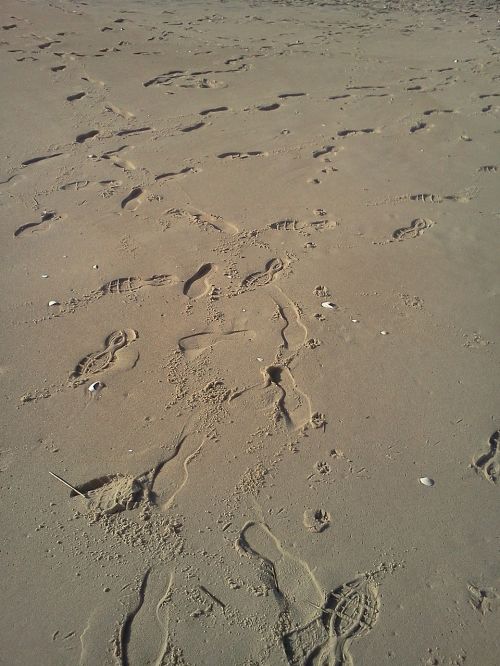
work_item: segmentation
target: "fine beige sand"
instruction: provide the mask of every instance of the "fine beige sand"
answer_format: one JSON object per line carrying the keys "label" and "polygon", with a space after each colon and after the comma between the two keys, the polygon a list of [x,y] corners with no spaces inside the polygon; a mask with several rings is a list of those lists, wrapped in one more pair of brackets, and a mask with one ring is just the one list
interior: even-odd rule
{"label": "fine beige sand", "polygon": [[254,0],[1,0],[2,161],[0,171],[2,304],[0,481],[2,486],[0,663],[9,666],[382,666],[492,666],[500,663],[499,495],[500,491],[499,320],[500,80],[497,3],[479,0],[326,2]]}

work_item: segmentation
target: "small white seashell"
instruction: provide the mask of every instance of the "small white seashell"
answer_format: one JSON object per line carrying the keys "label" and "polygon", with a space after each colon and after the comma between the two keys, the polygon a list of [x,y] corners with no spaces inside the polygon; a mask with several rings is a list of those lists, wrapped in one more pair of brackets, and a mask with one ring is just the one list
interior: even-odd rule
{"label": "small white seashell", "polygon": [[259,357],[257,357],[257,359],[259,362],[263,362],[263,358]]}
{"label": "small white seashell", "polygon": [[98,265],[96,264],[92,266],[92,268],[97,270],[98,269]]}
{"label": "small white seashell", "polygon": [[360,321],[356,319],[351,319],[351,322],[353,323],[357,323]]}
{"label": "small white seashell", "polygon": [[95,381],[97,382],[93,382],[88,388],[88,391],[92,393],[94,393],[104,388],[104,384],[99,381]]}
{"label": "small white seashell", "polygon": [[390,332],[383,330],[385,331],[381,331],[380,334],[383,335],[388,335],[389,333]]}
{"label": "small white seashell", "polygon": [[43,274],[42,273],[41,278],[47,278],[49,277],[48,274]]}
{"label": "small white seashell", "polygon": [[331,309],[335,309],[336,307],[334,303],[330,302],[324,302],[321,304],[323,308]]}
{"label": "small white seashell", "polygon": [[59,304],[60,303],[55,300],[51,300],[48,302],[48,306],[50,307],[54,306],[59,305]]}
{"label": "small white seashell", "polygon": [[421,477],[419,480],[420,483],[428,487],[432,487],[434,484],[435,483],[434,480],[428,477]]}

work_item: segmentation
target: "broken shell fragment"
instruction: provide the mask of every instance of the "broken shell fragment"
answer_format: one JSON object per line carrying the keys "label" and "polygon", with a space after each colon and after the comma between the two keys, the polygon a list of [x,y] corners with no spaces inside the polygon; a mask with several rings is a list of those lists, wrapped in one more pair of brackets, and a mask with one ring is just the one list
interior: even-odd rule
{"label": "broken shell fragment", "polygon": [[55,300],[51,300],[48,302],[48,306],[50,307],[54,306],[59,305],[59,302]]}
{"label": "broken shell fragment", "polygon": [[336,309],[336,305],[332,302],[330,302],[326,301],[321,304],[323,308],[332,309]]}
{"label": "broken shell fragment", "polygon": [[379,333],[382,335],[388,335],[389,333],[390,332],[384,330]]}
{"label": "broken shell fragment", "polygon": [[428,486],[426,487],[431,487],[435,484],[434,480],[428,477],[421,477],[419,480],[419,482],[423,485]]}
{"label": "broken shell fragment", "polygon": [[94,382],[88,387],[88,391],[92,393],[95,393],[101,390],[105,386],[102,382],[98,381],[95,382]]}

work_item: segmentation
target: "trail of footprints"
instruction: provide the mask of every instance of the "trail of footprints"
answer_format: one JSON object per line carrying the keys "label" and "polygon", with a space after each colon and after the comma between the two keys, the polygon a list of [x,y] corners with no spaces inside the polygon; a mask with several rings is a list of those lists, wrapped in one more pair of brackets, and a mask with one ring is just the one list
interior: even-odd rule
{"label": "trail of footprints", "polygon": [[[373,576],[366,574],[341,585],[325,595],[308,565],[286,551],[267,525],[250,521],[242,529],[235,543],[236,551],[260,564],[264,584],[270,588],[281,612],[294,615],[298,618],[304,615],[303,607],[310,605],[312,618],[293,629],[282,633],[281,640],[289,666],[353,666],[354,662],[350,650],[351,644],[369,633],[376,623],[380,610],[380,600],[377,584]],[[257,546],[252,542],[259,537]],[[314,604],[313,598],[318,598],[318,603]]]}

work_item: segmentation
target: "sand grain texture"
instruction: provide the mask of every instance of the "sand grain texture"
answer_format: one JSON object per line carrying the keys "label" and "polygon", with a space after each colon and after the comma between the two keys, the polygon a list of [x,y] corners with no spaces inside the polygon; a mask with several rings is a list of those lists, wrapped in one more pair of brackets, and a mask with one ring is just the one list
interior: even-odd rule
{"label": "sand grain texture", "polygon": [[[2,492],[0,663],[60,666],[197,666],[233,664],[244,666],[492,665],[500,664],[498,522],[500,463],[498,259],[500,52],[497,4],[487,0],[312,2],[259,0],[47,2],[3,0],[0,10],[2,160],[0,170],[2,304],[0,477]],[[58,475],[86,497],[74,493],[48,472]]]}

